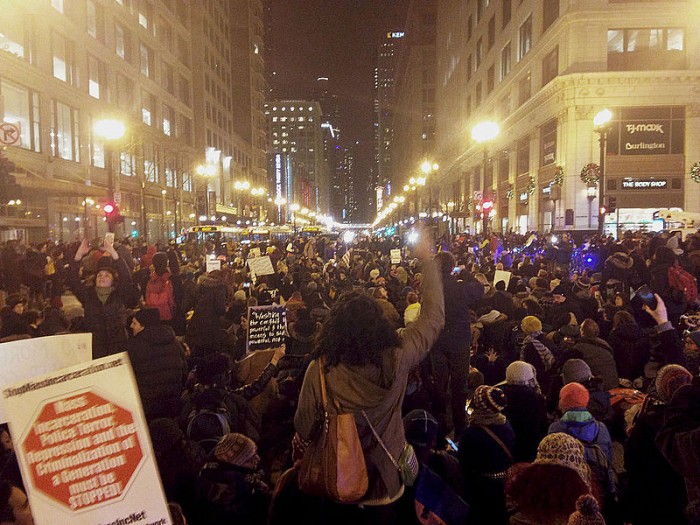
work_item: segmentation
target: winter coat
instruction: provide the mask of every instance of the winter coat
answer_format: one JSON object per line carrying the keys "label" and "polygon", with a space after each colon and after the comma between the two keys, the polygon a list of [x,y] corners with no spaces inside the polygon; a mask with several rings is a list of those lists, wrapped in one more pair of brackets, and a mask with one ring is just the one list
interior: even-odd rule
{"label": "winter coat", "polygon": [[182,346],[176,341],[173,329],[165,324],[155,326],[148,326],[128,341],[127,350],[134,372],[145,414],[147,420],[163,417],[175,418],[179,415],[181,408],[181,396],[187,373],[186,357]]}
{"label": "winter coat", "polygon": [[0,319],[1,323],[0,332],[0,338],[3,338],[14,335],[19,335],[24,334],[31,335],[30,327],[24,318],[24,317],[18,314],[8,307],[4,307],[0,312]]}
{"label": "winter coat", "polygon": [[672,297],[671,289],[668,277],[668,271],[672,264],[664,263],[658,263],[649,268],[651,276],[650,285],[651,291],[658,294],[663,300],[666,306],[669,319],[674,326],[677,326],[681,314],[683,314],[686,306],[685,302],[676,302]]}
{"label": "winter coat", "polygon": [[619,377],[631,380],[633,380],[643,375],[645,366],[649,359],[651,350],[648,337],[637,324],[621,324],[614,328],[607,339],[613,350],[613,354]]}
{"label": "winter coat", "polygon": [[603,340],[599,338],[591,338],[581,337],[574,346],[573,352],[580,354],[580,358],[584,360],[589,366],[594,376],[602,379],[603,383],[603,390],[609,390],[619,386],[619,379],[612,348]]}
{"label": "winter coat", "polygon": [[126,328],[128,309],[136,305],[137,295],[132,285],[131,275],[126,264],[121,258],[113,262],[116,266],[118,273],[114,289],[104,304],[100,301],[94,287],[86,286],[80,279],[79,274],[80,262],[71,260],[69,268],[68,282],[70,287],[84,308],[84,320],[86,329],[93,334],[92,353],[94,359],[126,351],[128,338]]}
{"label": "winter coat", "polygon": [[549,425],[545,397],[535,389],[527,386],[505,384],[499,386],[506,395],[507,403],[504,412],[515,433],[515,440],[513,448],[513,454],[514,462],[531,462],[535,459],[537,448],[541,440],[547,433],[548,423]]}
{"label": "winter coat", "polygon": [[[610,435],[607,428],[603,423],[596,421],[587,409],[581,408],[577,408],[565,412],[561,419],[552,423],[549,427],[548,434],[559,432],[563,432],[572,436],[586,444],[595,444],[601,447],[607,458],[609,463],[612,464],[612,443]],[[587,455],[587,462],[590,457]]]}
{"label": "winter coat", "polygon": [[[404,493],[398,471],[374,437],[372,432],[360,412],[365,411],[374,428],[393,457],[398,459],[405,444],[405,438],[401,410],[409,373],[423,359],[443,328],[444,320],[444,303],[443,288],[435,261],[425,267],[425,283],[421,314],[417,321],[402,331],[400,347],[385,352],[381,369],[373,366],[353,367],[341,363],[325,371],[329,409],[344,413],[355,413],[355,419],[367,466],[369,479],[369,488],[362,502],[385,506],[395,501]],[[294,420],[295,429],[302,440],[310,440],[321,422],[320,417],[322,404],[318,360],[310,362],[305,376]]]}
{"label": "winter coat", "polygon": [[[452,275],[443,275],[445,323],[444,328],[434,346],[435,350],[442,351],[448,355],[469,352],[471,337],[470,317],[469,310],[475,306],[484,294],[484,288],[482,284],[476,281],[457,281]],[[425,282],[421,287],[424,294],[427,290]]]}
{"label": "winter coat", "polygon": [[[543,392],[548,392],[551,384],[552,377],[555,371],[556,363],[548,370],[545,369],[545,365],[533,343],[528,342],[522,346],[520,359],[533,365],[536,370],[536,376]],[[536,338],[551,351],[556,361],[560,353],[559,350],[553,342],[548,340],[544,334],[541,334]]]}
{"label": "winter coat", "polygon": [[200,285],[197,292],[194,312],[191,322],[191,331],[194,335],[193,342],[195,346],[209,351],[214,350],[221,350],[219,347],[225,334],[220,327],[220,319],[226,312],[227,288],[222,280],[207,276]]}

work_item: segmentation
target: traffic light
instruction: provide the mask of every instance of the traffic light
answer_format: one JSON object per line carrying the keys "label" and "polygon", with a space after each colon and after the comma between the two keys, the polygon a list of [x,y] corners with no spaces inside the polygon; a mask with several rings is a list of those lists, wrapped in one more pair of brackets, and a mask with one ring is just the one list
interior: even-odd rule
{"label": "traffic light", "polygon": [[114,233],[116,224],[124,222],[124,217],[120,214],[118,206],[112,202],[107,202],[103,207],[104,212],[106,221],[108,225],[108,230]]}
{"label": "traffic light", "polygon": [[616,196],[609,196],[608,198],[607,209],[607,213],[614,213],[616,210]]}
{"label": "traffic light", "polygon": [[493,208],[493,201],[487,200],[483,202],[482,206],[485,216],[488,216],[491,212]]}
{"label": "traffic light", "polygon": [[6,204],[11,200],[16,200],[21,199],[21,187],[16,182],[16,177],[10,174],[16,169],[15,164],[2,154],[0,149],[0,205]]}

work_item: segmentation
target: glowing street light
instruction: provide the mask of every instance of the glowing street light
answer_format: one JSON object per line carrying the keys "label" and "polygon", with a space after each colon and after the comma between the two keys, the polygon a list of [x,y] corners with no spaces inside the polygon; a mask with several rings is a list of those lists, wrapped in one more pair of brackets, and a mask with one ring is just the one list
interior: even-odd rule
{"label": "glowing street light", "polygon": [[103,119],[95,122],[93,130],[94,130],[95,134],[104,139],[109,140],[116,140],[122,138],[127,130],[124,123],[115,119]]}
{"label": "glowing street light", "polygon": [[497,123],[490,121],[485,121],[477,124],[472,128],[471,136],[476,142],[481,143],[487,142],[497,137],[500,132],[500,128]]}
{"label": "glowing street light", "polygon": [[209,164],[205,165],[198,165],[195,169],[196,173],[201,176],[206,176],[208,177],[216,175],[216,166]]}

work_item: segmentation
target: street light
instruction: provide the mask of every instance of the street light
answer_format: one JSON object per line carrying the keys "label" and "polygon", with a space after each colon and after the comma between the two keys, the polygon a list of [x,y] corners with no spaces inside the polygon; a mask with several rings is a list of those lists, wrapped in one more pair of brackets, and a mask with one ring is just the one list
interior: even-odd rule
{"label": "street light", "polygon": [[289,208],[292,213],[293,229],[293,233],[296,234],[296,213],[300,210],[300,206],[296,203],[292,203]]}
{"label": "street light", "polygon": [[609,124],[613,115],[611,111],[606,108],[597,113],[594,117],[594,131],[599,134],[599,152],[600,156],[599,167],[600,171],[599,182],[599,203],[600,207],[598,228],[599,234],[603,235],[604,231],[604,225],[606,205],[605,198],[605,167],[606,147],[607,135],[610,130]]}
{"label": "street light", "polygon": [[588,211],[588,224],[589,230],[592,226],[592,201],[596,198],[597,194],[597,187],[593,184],[587,186]]}
{"label": "street light", "polygon": [[[95,122],[93,126],[93,133],[104,140],[104,147],[106,160],[105,167],[107,172],[108,198],[110,202],[114,200],[114,175],[112,142],[122,138],[127,130],[124,123],[115,119],[102,119]],[[111,222],[108,226],[109,231],[113,231],[114,226]],[[85,234],[87,237],[88,233],[86,230]]]}
{"label": "street light", "polygon": [[286,199],[282,197],[276,197],[274,200],[274,204],[277,206],[278,210],[278,223],[282,225],[282,222],[281,207],[287,203]]}
{"label": "street light", "polygon": [[[483,144],[483,165],[482,169],[483,173],[483,196],[482,201],[487,198],[491,197],[486,195],[486,172],[488,161],[488,143],[495,139],[500,134],[500,128],[497,123],[490,121],[484,121],[475,125],[472,129],[471,136],[473,140],[480,144]],[[482,211],[483,229],[484,235],[488,234],[490,211]]]}

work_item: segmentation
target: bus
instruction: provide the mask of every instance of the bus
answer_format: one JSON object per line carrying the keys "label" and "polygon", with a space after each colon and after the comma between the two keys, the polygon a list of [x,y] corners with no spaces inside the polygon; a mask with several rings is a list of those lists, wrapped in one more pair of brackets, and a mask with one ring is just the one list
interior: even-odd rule
{"label": "bus", "polygon": [[186,230],[185,239],[201,243],[209,242],[219,246],[223,243],[236,242],[243,244],[252,243],[268,243],[273,240],[285,241],[292,233],[292,229],[285,225],[279,226],[244,228],[236,227],[212,225],[202,225],[190,227]]}
{"label": "bus", "polygon": [[680,232],[683,241],[689,235],[696,233],[700,227],[700,213],[694,213],[668,209],[661,209],[653,213],[653,218],[656,230],[666,230],[670,232]]}

